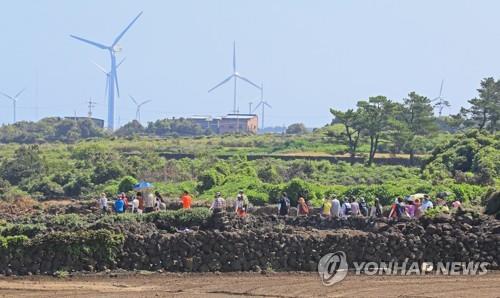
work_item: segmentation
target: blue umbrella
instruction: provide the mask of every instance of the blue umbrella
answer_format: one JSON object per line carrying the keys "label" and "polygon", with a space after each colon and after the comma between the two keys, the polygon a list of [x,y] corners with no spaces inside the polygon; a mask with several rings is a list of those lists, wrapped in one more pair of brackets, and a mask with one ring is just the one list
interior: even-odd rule
{"label": "blue umbrella", "polygon": [[134,185],[134,190],[140,190],[150,188],[154,187],[153,186],[153,184],[149,183],[150,182],[140,181],[139,183]]}

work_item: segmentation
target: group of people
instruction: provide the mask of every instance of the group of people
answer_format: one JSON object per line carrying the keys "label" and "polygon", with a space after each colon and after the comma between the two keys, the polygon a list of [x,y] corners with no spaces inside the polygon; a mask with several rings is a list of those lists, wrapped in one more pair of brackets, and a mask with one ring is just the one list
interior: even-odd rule
{"label": "group of people", "polygon": [[[326,218],[346,218],[351,216],[374,217],[384,217],[383,208],[378,198],[375,198],[373,205],[369,205],[364,198],[357,199],[353,198],[340,199],[333,197],[332,199],[325,198],[321,207],[321,217]],[[404,198],[398,197],[391,206],[388,217],[392,219],[397,219],[403,217],[414,218],[418,218],[423,215],[426,211],[433,208],[434,204],[428,195],[424,195],[421,202],[419,198],[414,199],[410,196]],[[305,199],[303,195],[298,195],[296,216],[308,216],[312,207]],[[278,203],[278,214],[282,216],[290,215],[290,200],[284,191]],[[436,206],[442,206],[445,210],[449,209],[444,199],[438,198],[436,201]],[[460,200],[455,200],[450,206],[456,209],[462,206]]]}
{"label": "group of people", "polygon": [[[158,191],[153,193],[147,192],[148,193],[138,192],[130,198],[123,192],[110,204],[110,203],[105,193],[101,193],[100,197],[97,201],[99,208],[103,214],[114,212],[120,214],[128,211],[132,213],[149,213],[154,211],[165,210],[166,208],[166,202]],[[188,192],[184,191],[180,199],[184,209],[190,209],[191,207],[192,199]]]}
{"label": "group of people", "polygon": [[[324,218],[345,218],[353,216],[372,217],[384,217],[383,207],[377,197],[371,205],[363,198],[351,198],[339,199],[335,197],[331,198],[326,197],[323,201],[320,214]],[[111,209],[106,196],[103,192],[98,200],[99,209],[104,213],[108,213],[112,210],[116,213],[123,213],[129,210],[132,213],[147,213],[166,209],[166,202],[157,190],[154,194],[149,192],[146,193],[138,192],[130,199],[125,193],[121,193],[114,201]],[[432,209],[435,205],[443,207],[445,209],[449,209],[444,199],[438,198],[434,204],[428,195],[423,195],[422,200],[409,196],[404,199],[401,197],[397,197],[391,207],[387,217],[393,219],[397,219],[402,217],[413,218],[418,218],[424,214],[427,210]],[[243,190],[239,190],[234,205],[234,213],[242,217],[247,215],[249,205],[248,199]],[[312,207],[303,195],[299,195],[297,201],[296,212],[295,216],[307,216],[311,213]],[[282,216],[290,215],[291,208],[291,202],[286,192],[283,192],[278,202],[278,214]],[[210,207],[213,212],[221,212],[226,210],[226,201],[220,192],[217,192]],[[183,192],[179,199],[183,209],[191,209],[192,198],[187,190]],[[457,200],[450,204],[452,208],[457,208],[461,207],[461,201]]]}
{"label": "group of people", "polygon": [[[243,217],[247,214],[249,205],[247,196],[245,195],[243,190],[240,190],[237,195],[236,202],[235,200],[234,207],[234,211],[238,216]],[[226,210],[226,200],[221,196],[223,195],[219,192],[218,191],[215,195],[214,201],[212,203],[210,209],[214,212],[221,212]]]}

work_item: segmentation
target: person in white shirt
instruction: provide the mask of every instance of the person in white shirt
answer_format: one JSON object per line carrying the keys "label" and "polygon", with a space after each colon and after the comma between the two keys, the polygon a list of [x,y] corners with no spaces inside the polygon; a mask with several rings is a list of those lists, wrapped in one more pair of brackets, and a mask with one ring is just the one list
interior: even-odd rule
{"label": "person in white shirt", "polygon": [[99,208],[103,214],[106,214],[108,210],[108,200],[105,193],[101,193],[99,198],[98,201]]}
{"label": "person in white shirt", "polygon": [[152,193],[148,193],[146,197],[145,196],[144,205],[145,209],[144,212],[147,213],[152,212],[154,211],[155,201],[156,201],[154,196]]}
{"label": "person in white shirt", "polygon": [[337,198],[333,198],[335,199],[332,199],[332,203],[331,214],[332,218],[340,218],[341,214],[341,207],[340,202]]}

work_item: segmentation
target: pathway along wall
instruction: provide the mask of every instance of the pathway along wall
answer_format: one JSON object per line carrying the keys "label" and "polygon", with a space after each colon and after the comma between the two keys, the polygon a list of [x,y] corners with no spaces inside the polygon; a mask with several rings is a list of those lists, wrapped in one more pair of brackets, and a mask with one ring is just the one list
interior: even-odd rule
{"label": "pathway along wall", "polygon": [[73,271],[96,271],[119,268],[129,270],[135,269],[197,272],[218,271],[244,271],[271,268],[277,271],[316,271],[317,262],[324,254],[341,250],[347,253],[348,261],[397,261],[401,263],[407,259],[411,260],[433,262],[441,261],[482,262],[491,262],[490,268],[500,268],[500,221],[489,218],[475,218],[469,215],[460,215],[453,218],[445,217],[421,221],[389,222],[385,220],[371,221],[356,219],[341,221],[324,221],[316,217],[283,220],[274,216],[239,219],[223,216],[214,216],[200,227],[193,227],[190,232],[168,233],[158,227],[164,228],[165,223],[115,224],[111,227],[97,226],[85,231],[66,233],[61,232],[38,235],[32,239],[22,238],[5,240],[0,247],[0,274],[50,274],[58,270]]}

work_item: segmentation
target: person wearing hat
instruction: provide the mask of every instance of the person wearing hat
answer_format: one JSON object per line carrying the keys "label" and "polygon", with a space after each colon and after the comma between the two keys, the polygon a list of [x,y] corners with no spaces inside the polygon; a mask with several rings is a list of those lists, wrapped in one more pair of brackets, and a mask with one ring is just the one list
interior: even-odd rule
{"label": "person wearing hat", "polygon": [[278,214],[282,216],[284,216],[288,215],[290,207],[290,201],[288,197],[286,192],[283,192],[281,197],[278,203]]}
{"label": "person wearing hat", "polygon": [[242,217],[246,215],[247,210],[248,206],[248,200],[246,196],[244,194],[243,190],[240,190],[237,196],[237,199],[235,203],[235,213]]}
{"label": "person wearing hat", "polygon": [[214,213],[222,212],[224,211],[226,207],[226,203],[224,197],[223,199],[220,192],[218,192],[215,194],[215,198],[210,208]]}

